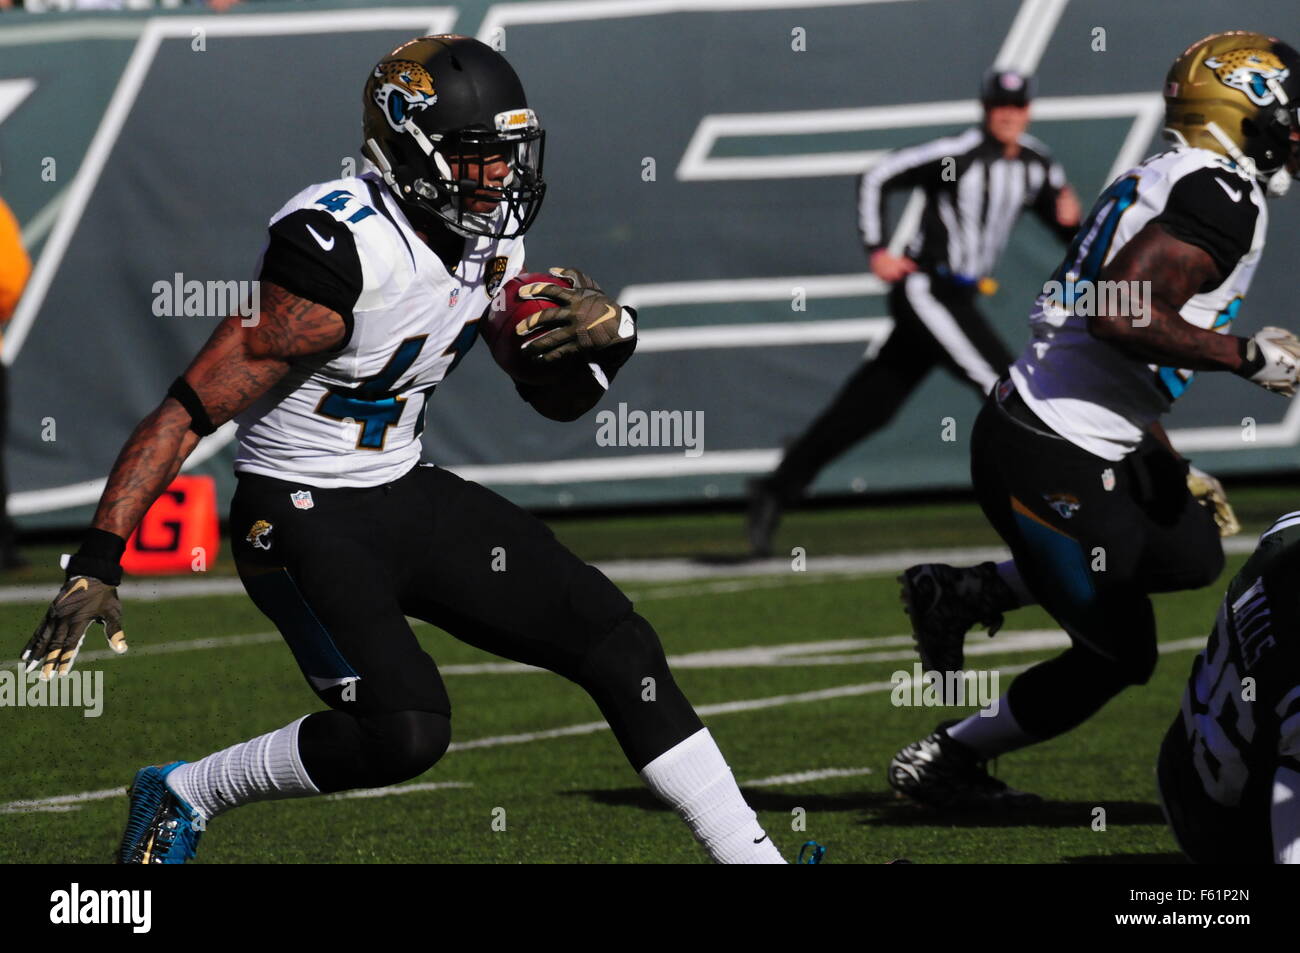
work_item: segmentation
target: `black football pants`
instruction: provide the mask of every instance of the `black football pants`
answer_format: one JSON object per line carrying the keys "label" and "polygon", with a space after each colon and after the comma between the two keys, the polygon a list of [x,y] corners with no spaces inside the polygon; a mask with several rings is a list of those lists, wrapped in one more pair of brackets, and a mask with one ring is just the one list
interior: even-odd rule
{"label": "black football pants", "polygon": [[331,709],[308,716],[299,731],[300,753],[307,772],[321,791],[387,785],[419,774],[439,759],[449,743],[451,704],[436,665],[413,634],[406,616],[428,621],[457,638],[499,656],[548,669],[578,683],[593,697],[636,770],[703,727],[672,678],[656,633],[608,578],[564,548],[542,522],[490,491],[438,467],[420,465],[390,484],[358,489],[321,489],[259,476],[241,475],[231,510],[231,537],[242,581],[251,598],[281,631],[310,686]]}
{"label": "black football pants", "polygon": [[888,424],[905,401],[936,366],[940,366],[984,396],[1009,365],[1013,357],[974,304],[975,293],[924,273],[915,273],[890,288],[889,304],[895,327],[877,355],[854,372],[831,403],[785,453],[780,465],[768,479],[770,487],[789,502],[797,498],[825,466],[858,442]]}
{"label": "black football pants", "polygon": [[1192,498],[1186,487],[1187,464],[1150,437],[1119,463],[1098,457],[1051,433],[1012,393],[1005,407],[994,392],[981,410],[972,433],[972,479],[982,510],[1011,550],[1017,567],[1029,590],[1069,635],[1074,645],[1061,655],[1023,672],[1010,686],[1007,703],[1024,730],[1041,740],[1056,736],[1083,722],[1126,686],[1146,683],[1157,660],[1155,619],[1148,594],[1197,588],[1212,584],[1224,567],[1222,548],[1212,513]]}

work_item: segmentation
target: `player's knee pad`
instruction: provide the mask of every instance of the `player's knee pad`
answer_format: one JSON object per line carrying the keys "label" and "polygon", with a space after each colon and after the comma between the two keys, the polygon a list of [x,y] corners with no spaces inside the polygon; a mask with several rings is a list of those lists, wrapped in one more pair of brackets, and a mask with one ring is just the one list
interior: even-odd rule
{"label": "player's knee pad", "polygon": [[[576,680],[587,686],[626,685],[630,682],[641,683],[647,678],[658,679],[667,674],[667,663],[659,637],[649,622],[635,613],[630,613],[600,639],[594,641],[585,656]],[[652,682],[645,685],[646,689],[654,686]]]}
{"label": "player's knee pad", "polygon": [[699,718],[673,678],[659,637],[648,621],[630,612],[600,639],[593,642],[583,658],[578,675],[574,678],[596,701],[630,762],[638,769],[702,728]]}
{"label": "player's knee pad", "polygon": [[1128,687],[1146,684],[1154,672],[1158,655],[1154,639],[1146,640],[1139,646],[1126,646],[1116,654],[1104,656],[1090,650],[1078,654],[1079,677],[1111,697]]}
{"label": "player's knee pad", "polygon": [[357,718],[365,740],[365,754],[373,779],[369,786],[384,786],[413,778],[432,767],[445,753],[452,739],[449,716],[433,712],[405,710],[401,711],[367,714]]}

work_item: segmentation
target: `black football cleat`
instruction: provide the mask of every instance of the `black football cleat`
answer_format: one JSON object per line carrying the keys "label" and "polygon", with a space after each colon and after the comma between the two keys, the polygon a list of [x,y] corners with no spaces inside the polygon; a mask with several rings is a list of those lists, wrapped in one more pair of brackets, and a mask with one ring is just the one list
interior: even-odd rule
{"label": "black football cleat", "polygon": [[899,578],[905,611],[910,618],[921,663],[926,671],[948,672],[962,670],[964,663],[964,642],[967,631],[977,624],[987,625],[990,638],[1000,629],[1004,621],[1001,608],[1013,605],[1014,601],[1006,584],[997,574],[995,563],[986,562],[974,567],[962,568],[941,564],[922,564],[908,568]]}
{"label": "black football cleat", "polygon": [[751,558],[766,558],[771,556],[773,538],[782,516],[785,506],[783,498],[767,479],[757,479],[749,482],[749,503],[746,526]]}
{"label": "black football cleat", "polygon": [[1015,790],[988,773],[986,763],[971,749],[948,736],[945,724],[928,736],[901,749],[889,763],[888,783],[899,794],[930,807],[953,810],[1011,810],[1032,807],[1042,803],[1040,796]]}

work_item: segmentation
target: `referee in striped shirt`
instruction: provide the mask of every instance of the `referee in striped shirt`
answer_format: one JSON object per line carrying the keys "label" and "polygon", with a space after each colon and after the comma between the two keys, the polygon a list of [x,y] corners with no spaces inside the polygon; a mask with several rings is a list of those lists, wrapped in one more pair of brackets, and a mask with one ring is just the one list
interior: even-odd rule
{"label": "referee in striped shirt", "polygon": [[[991,274],[1021,211],[1027,207],[1068,243],[1080,221],[1080,205],[1062,170],[1039,141],[1027,135],[1032,79],[1012,71],[991,71],[984,79],[981,91],[983,126],[889,154],[859,178],[859,227],[874,275],[891,284],[888,303],[896,325],[876,357],[859,368],[810,428],[789,447],[775,472],[752,483],[748,528],[752,556],[767,556],[783,509],[796,502],[821,469],[853,445],[885,425],[937,364],[985,395],[1014,359],[974,304],[982,285],[991,290]],[[925,195],[920,227],[901,256],[890,252],[881,209],[887,191],[917,188]]]}

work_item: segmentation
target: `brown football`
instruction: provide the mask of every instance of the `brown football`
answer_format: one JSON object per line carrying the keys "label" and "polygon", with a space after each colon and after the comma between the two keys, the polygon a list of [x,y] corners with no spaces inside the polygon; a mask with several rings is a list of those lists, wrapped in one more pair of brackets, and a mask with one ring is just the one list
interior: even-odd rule
{"label": "brown football", "polygon": [[520,288],[533,283],[543,283],[571,287],[567,280],[548,273],[523,273],[506,282],[495,296],[481,327],[481,335],[487,342],[497,364],[516,381],[534,384],[550,383],[563,375],[570,362],[561,359],[550,365],[542,364],[530,358],[521,350],[524,344],[546,332],[547,328],[527,331],[527,321],[540,311],[558,307],[556,303],[546,300],[519,297]]}

